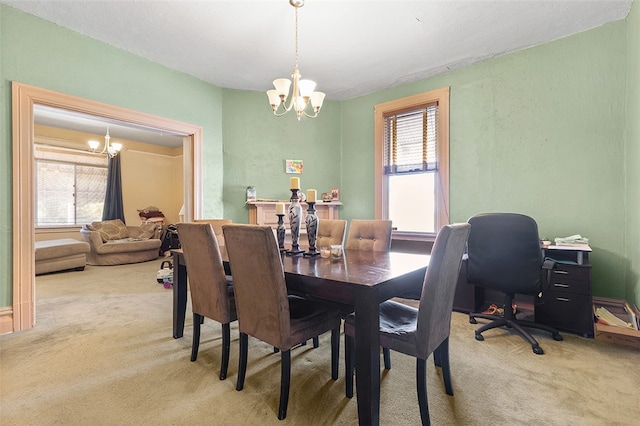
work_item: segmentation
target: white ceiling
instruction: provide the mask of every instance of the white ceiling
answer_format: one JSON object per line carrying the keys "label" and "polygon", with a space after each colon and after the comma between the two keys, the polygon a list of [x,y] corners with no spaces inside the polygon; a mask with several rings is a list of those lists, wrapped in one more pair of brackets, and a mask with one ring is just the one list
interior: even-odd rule
{"label": "white ceiling", "polygon": [[[398,85],[423,79],[447,71],[597,27],[609,22],[626,18],[633,0],[425,0],[421,1],[307,0],[299,12],[299,66],[302,76],[317,81],[317,90],[324,91],[331,100],[349,99]],[[0,0],[4,3],[67,28],[221,87],[265,92],[272,87],[272,79],[290,76],[295,62],[295,26],[294,9],[287,0],[168,1],[150,0],[55,0]]]}

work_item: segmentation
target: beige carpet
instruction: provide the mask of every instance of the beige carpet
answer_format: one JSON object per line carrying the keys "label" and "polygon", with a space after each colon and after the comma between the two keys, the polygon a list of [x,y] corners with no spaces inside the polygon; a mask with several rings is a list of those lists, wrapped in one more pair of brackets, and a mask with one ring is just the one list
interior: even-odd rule
{"label": "beige carpet", "polygon": [[[195,363],[189,362],[192,325],[188,315],[184,339],[172,339],[172,293],[154,280],[160,261],[113,267],[87,267],[86,271],[37,276],[37,324],[34,330],[0,336],[0,424],[5,425],[251,425],[288,424],[303,425],[357,425],[357,401],[344,398],[344,367],[341,362],[339,380],[330,380],[329,335],[322,336],[320,348],[300,347],[292,353],[292,383],[288,415],[284,422],[276,420],[279,389],[279,358],[269,346],[250,338],[249,366],[244,391],[235,391],[238,343],[237,328],[232,327],[231,359],[227,381],[218,380],[221,341],[219,324],[207,319],[203,327],[199,359]],[[537,357],[521,338],[498,330],[487,334],[484,342],[474,341],[474,328],[463,314],[453,313],[451,359],[455,397],[446,396],[439,371],[428,362],[428,391],[432,422],[436,425],[575,425],[637,425],[640,418],[640,351],[613,346],[565,333],[563,343],[539,336],[545,355]],[[381,396],[381,423],[388,425],[418,425],[419,417],[415,387],[415,362],[408,357],[392,352],[392,369],[382,373]]]}

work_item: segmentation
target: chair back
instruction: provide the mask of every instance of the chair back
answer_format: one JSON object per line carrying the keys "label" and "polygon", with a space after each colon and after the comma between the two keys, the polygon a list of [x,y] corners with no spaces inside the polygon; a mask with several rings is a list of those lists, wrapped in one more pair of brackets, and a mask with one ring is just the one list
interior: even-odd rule
{"label": "chair back", "polygon": [[285,340],[290,334],[290,322],[289,305],[283,267],[278,246],[272,228],[267,226],[232,224],[223,226],[227,252],[233,278],[239,331],[259,339],[277,348],[285,347]]}
{"label": "chair back", "polygon": [[346,220],[332,219],[321,219],[319,221],[317,238],[316,247],[329,247],[332,245],[343,245],[346,231]]}
{"label": "chair back", "polygon": [[223,324],[231,322],[232,310],[228,290],[228,285],[218,244],[211,225],[206,223],[178,223],[177,225],[189,277],[188,276],[193,312],[208,317]]}
{"label": "chair back", "polygon": [[392,222],[388,220],[369,220],[353,219],[350,224],[347,240],[345,248],[350,249],[366,251],[389,251],[391,246]]}
{"label": "chair back", "polygon": [[232,219],[198,219],[193,221],[196,223],[207,223],[211,224],[215,235],[217,239],[220,246],[224,246],[225,245],[222,228],[223,225],[232,223]]}
{"label": "chair back", "polygon": [[468,221],[471,225],[471,231],[468,240],[468,282],[474,285],[490,288],[508,294],[520,293],[525,294],[537,294],[541,287],[541,270],[543,259],[536,221],[527,215],[511,213],[491,213],[473,216]]}
{"label": "chair back", "polygon": [[418,357],[425,359],[449,336],[452,308],[464,252],[471,226],[467,223],[445,225],[439,232],[434,243],[424,280],[420,301],[416,337],[416,349]]}

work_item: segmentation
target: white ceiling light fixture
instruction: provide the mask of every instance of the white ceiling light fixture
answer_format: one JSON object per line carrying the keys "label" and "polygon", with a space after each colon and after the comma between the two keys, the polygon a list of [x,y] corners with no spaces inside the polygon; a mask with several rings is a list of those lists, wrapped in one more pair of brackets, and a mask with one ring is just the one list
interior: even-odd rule
{"label": "white ceiling light fixture", "polygon": [[[298,9],[304,5],[304,0],[289,0],[289,2],[295,9],[295,66],[291,76],[293,80],[293,88],[288,106],[286,104],[287,98],[291,84],[291,80],[284,78],[280,78],[273,81],[275,89],[268,90],[267,93],[274,115],[280,117],[293,109],[299,122],[303,115],[312,118],[316,118],[325,98],[325,93],[314,91],[316,83],[310,80],[300,80],[301,76],[298,67]],[[311,104],[312,114],[306,112],[307,107],[310,102]]]}
{"label": "white ceiling light fixture", "polygon": [[[109,129],[107,126],[107,131],[105,137],[105,144],[103,148],[99,153],[100,154],[108,155],[111,158],[115,157],[122,148],[122,144],[117,142],[111,143],[110,140]],[[88,143],[90,148],[95,154],[100,145],[100,142],[91,139]]]}

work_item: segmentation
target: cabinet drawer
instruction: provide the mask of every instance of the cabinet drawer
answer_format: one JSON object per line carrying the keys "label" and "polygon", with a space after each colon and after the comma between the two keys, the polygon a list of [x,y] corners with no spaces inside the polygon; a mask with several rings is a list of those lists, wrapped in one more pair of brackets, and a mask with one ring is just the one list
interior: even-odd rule
{"label": "cabinet drawer", "polygon": [[567,265],[558,263],[552,271],[551,276],[551,281],[554,282],[583,281],[591,281],[591,267],[589,266]]}
{"label": "cabinet drawer", "polygon": [[545,293],[542,302],[535,306],[535,321],[544,324],[563,330],[574,332],[582,335],[586,337],[593,337],[594,327],[592,308],[592,299],[590,294],[579,294],[555,291]]}
{"label": "cabinet drawer", "polygon": [[551,295],[557,292],[573,293],[580,294],[591,295],[591,288],[590,281],[554,280],[549,285],[542,295],[547,294]]}

